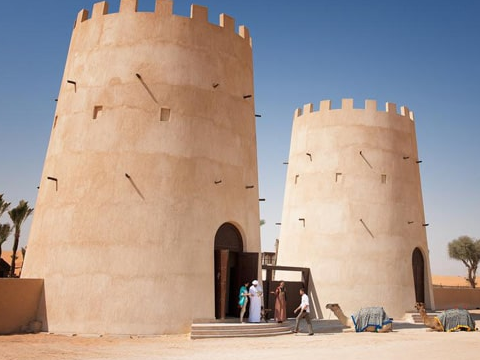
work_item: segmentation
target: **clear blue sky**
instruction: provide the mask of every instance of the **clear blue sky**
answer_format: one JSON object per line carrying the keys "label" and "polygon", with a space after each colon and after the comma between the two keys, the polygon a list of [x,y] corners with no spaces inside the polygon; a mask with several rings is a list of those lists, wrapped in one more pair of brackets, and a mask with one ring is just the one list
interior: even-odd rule
{"label": "clear blue sky", "polygon": [[[432,272],[436,274],[465,275],[467,271],[460,262],[448,259],[447,242],[461,235],[480,237],[480,117],[479,113],[480,95],[480,1],[472,0],[324,0],[295,1],[273,0],[198,0],[197,4],[209,7],[210,22],[218,23],[218,15],[223,12],[235,18],[237,25],[244,24],[249,28],[253,39],[256,112],[262,115],[257,121],[260,197],[267,199],[260,203],[261,217],[267,221],[262,228],[263,251],[271,251],[280,229],[274,224],[281,221],[286,168],[282,163],[288,159],[292,119],[295,108],[311,102],[317,108],[320,100],[331,99],[335,108],[339,106],[342,98],[354,98],[356,106],[363,106],[364,99],[376,99],[381,109],[386,101],[406,106],[415,112],[424,201]],[[34,206],[54,113],[73,23],[80,8],[92,9],[93,0],[23,0],[1,2],[0,19],[0,192],[15,205],[23,198]],[[190,1],[176,0],[174,14],[189,16]],[[139,0],[139,11],[152,11],[155,0]],[[21,244],[26,245],[30,221],[24,227]],[[118,11],[119,0],[110,0],[110,12]],[[9,251],[11,244],[10,239],[2,248]]]}

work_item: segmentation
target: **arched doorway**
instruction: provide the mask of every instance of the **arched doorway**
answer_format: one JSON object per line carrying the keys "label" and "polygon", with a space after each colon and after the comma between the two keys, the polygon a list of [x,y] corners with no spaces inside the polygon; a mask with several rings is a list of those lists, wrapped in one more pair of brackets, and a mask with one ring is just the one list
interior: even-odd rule
{"label": "arched doorway", "polygon": [[224,320],[227,316],[234,317],[238,316],[238,310],[237,306],[238,292],[242,282],[246,280],[250,281],[257,277],[258,263],[258,253],[245,253],[243,250],[243,240],[240,232],[235,225],[229,223],[225,223],[220,226],[215,235],[214,253],[215,285],[215,318]]}
{"label": "arched doorway", "polygon": [[419,248],[415,248],[412,255],[412,267],[414,280],[415,296],[416,302],[420,302],[425,303],[424,270],[424,260],[422,252]]}

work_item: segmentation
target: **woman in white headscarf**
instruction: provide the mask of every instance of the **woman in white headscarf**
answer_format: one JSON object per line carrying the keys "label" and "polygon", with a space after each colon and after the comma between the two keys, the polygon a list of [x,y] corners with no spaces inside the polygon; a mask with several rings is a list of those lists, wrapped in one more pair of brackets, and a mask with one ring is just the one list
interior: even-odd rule
{"label": "woman in white headscarf", "polygon": [[249,322],[256,323],[260,322],[261,318],[262,297],[263,295],[262,289],[259,286],[258,280],[253,280],[250,288],[249,289],[250,299],[249,318]]}

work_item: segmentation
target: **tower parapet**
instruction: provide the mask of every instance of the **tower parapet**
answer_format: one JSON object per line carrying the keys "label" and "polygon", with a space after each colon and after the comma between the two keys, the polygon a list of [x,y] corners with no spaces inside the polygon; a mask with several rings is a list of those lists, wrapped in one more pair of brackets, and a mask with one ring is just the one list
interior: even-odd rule
{"label": "tower parapet", "polygon": [[[331,100],[321,100],[319,107],[319,112],[339,110],[354,110],[379,111],[377,107],[377,101],[367,99],[363,108],[354,108],[354,100],[349,98],[343,99],[342,98],[341,107],[337,109],[333,109]],[[388,102],[385,105],[385,112],[391,114],[395,114],[403,116],[408,118],[414,122],[414,115],[413,111],[410,111],[408,107],[404,106],[400,106],[400,113],[397,112],[397,104]],[[312,103],[308,103],[303,106],[303,108],[297,108],[294,113],[294,118],[296,118],[306,114],[310,114],[316,112],[314,108]]]}
{"label": "tower parapet", "polygon": [[[109,16],[116,15],[120,16],[128,14],[136,13],[141,16],[155,16],[163,20],[167,21],[172,18],[186,18],[173,14],[173,1],[169,0],[156,0],[154,11],[150,13],[146,12],[137,12],[138,0],[121,0],[118,13],[109,13],[109,7],[106,1],[94,3],[91,15],[89,19],[89,11],[85,9],[80,10],[73,25],[75,29],[85,23],[101,20],[105,16]],[[208,21],[208,8],[203,6],[192,4],[190,12],[190,20],[196,24],[215,25]],[[219,19],[218,28],[235,33],[235,19],[225,14],[220,14]],[[248,28],[240,24],[237,35],[246,40],[252,46],[252,41]]]}

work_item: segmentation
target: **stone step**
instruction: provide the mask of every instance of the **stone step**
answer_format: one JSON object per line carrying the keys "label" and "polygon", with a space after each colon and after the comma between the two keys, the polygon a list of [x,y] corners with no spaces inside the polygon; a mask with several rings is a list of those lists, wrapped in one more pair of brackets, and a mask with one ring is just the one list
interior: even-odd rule
{"label": "stone step", "polygon": [[288,331],[279,332],[259,333],[253,333],[231,334],[224,334],[226,333],[218,334],[198,334],[192,333],[190,338],[194,340],[197,339],[220,338],[224,338],[245,337],[269,337],[283,335],[291,335],[292,331],[290,330]]}
{"label": "stone step", "polygon": [[286,325],[274,323],[257,324],[245,323],[215,323],[217,324],[211,323],[192,323],[192,329],[207,330],[216,330],[220,329],[227,330],[234,330],[238,329],[247,330],[264,329],[289,327],[291,325]]}
{"label": "stone step", "polygon": [[263,328],[253,329],[231,328],[206,329],[196,328],[192,328],[192,333],[199,334],[213,334],[217,335],[222,334],[245,334],[256,333],[254,334],[271,333],[288,331],[292,331],[288,328],[282,327],[276,328]]}
{"label": "stone step", "polygon": [[191,330],[191,339],[213,338],[232,337],[244,337],[267,336],[273,336],[291,334],[292,325],[287,323],[282,324],[272,323],[249,324],[233,323],[193,323]]}
{"label": "stone step", "polygon": [[414,323],[423,323],[423,321],[422,317],[418,314],[411,314],[411,319],[412,319]]}
{"label": "stone step", "polygon": [[[416,324],[422,324],[424,323],[423,319],[420,314],[416,313],[407,313],[405,317],[406,320],[410,320],[410,322],[412,322]],[[435,312],[428,312],[427,315],[430,316],[436,316],[439,314]]]}

